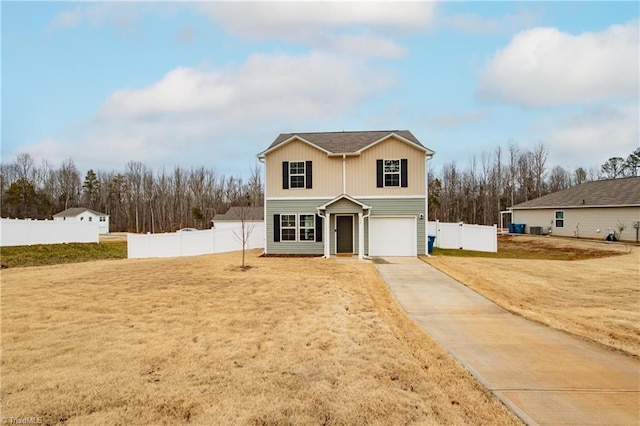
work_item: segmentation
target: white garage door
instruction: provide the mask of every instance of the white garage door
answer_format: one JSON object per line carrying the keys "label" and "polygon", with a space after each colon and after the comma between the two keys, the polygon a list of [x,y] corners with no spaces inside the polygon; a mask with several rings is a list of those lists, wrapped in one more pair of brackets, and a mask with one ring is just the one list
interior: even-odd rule
{"label": "white garage door", "polygon": [[369,217],[369,256],[417,256],[416,223],[416,217]]}

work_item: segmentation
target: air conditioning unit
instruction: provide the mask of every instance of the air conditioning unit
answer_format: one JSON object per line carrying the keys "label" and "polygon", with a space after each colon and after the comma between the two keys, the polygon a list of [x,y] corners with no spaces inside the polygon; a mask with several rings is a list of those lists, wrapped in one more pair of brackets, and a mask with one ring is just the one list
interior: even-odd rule
{"label": "air conditioning unit", "polygon": [[530,226],[529,228],[531,236],[532,235],[543,235],[543,227],[541,226]]}

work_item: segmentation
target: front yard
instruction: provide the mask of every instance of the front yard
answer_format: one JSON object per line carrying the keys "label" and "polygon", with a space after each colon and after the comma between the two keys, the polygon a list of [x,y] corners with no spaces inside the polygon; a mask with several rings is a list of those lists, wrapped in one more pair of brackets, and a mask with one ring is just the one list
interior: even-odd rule
{"label": "front yard", "polygon": [[248,262],[251,268],[244,272],[239,269],[240,253],[171,259],[107,260],[50,266],[4,269],[1,278],[2,386],[0,394],[3,418],[41,417],[45,424],[374,424],[519,424],[518,419],[415,325],[397,305],[372,264],[293,258],[261,258],[252,250]]}

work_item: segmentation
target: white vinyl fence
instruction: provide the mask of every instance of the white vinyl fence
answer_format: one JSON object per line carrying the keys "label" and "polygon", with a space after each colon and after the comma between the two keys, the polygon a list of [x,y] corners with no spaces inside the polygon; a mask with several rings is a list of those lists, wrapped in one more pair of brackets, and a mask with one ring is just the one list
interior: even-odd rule
{"label": "white vinyl fence", "polygon": [[0,219],[0,246],[16,246],[45,244],[78,243],[99,243],[99,222],[54,221],[50,220],[10,219]]}
{"label": "white vinyl fence", "polygon": [[496,225],[491,226],[473,225],[458,223],[445,223],[437,221],[435,222],[428,222],[428,235],[435,235],[436,237],[434,244],[435,247],[447,249],[458,249],[489,252],[497,252],[497,229]]}
{"label": "white vinyl fence", "polygon": [[[156,234],[127,234],[128,258],[146,258],[192,256],[242,250],[241,235],[242,237],[241,226],[231,228],[203,230],[199,231]],[[264,222],[248,225],[251,230],[247,243],[246,249],[264,248]]]}

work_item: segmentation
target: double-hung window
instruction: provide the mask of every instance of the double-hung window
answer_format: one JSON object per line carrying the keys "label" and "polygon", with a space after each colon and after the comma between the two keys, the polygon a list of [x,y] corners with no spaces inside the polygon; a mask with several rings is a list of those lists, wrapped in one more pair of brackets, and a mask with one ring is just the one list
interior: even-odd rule
{"label": "double-hung window", "polygon": [[299,217],[299,241],[315,241],[315,215],[307,214],[300,214]]}
{"label": "double-hung window", "polygon": [[289,162],[289,168],[290,188],[305,188],[305,161],[299,161],[297,162]]}
{"label": "double-hung window", "polygon": [[312,189],[312,161],[282,161],[282,189]]}
{"label": "double-hung window", "polygon": [[403,188],[408,187],[408,159],[378,159],[376,162],[376,186],[379,188],[389,187],[394,188],[401,187]]}
{"label": "double-hung window", "polygon": [[284,214],[280,216],[281,222],[281,241],[296,241],[296,214]]}
{"label": "double-hung window", "polygon": [[400,186],[400,160],[384,160],[384,186],[387,187]]}
{"label": "double-hung window", "polygon": [[555,227],[562,228],[564,227],[564,211],[555,211]]}

